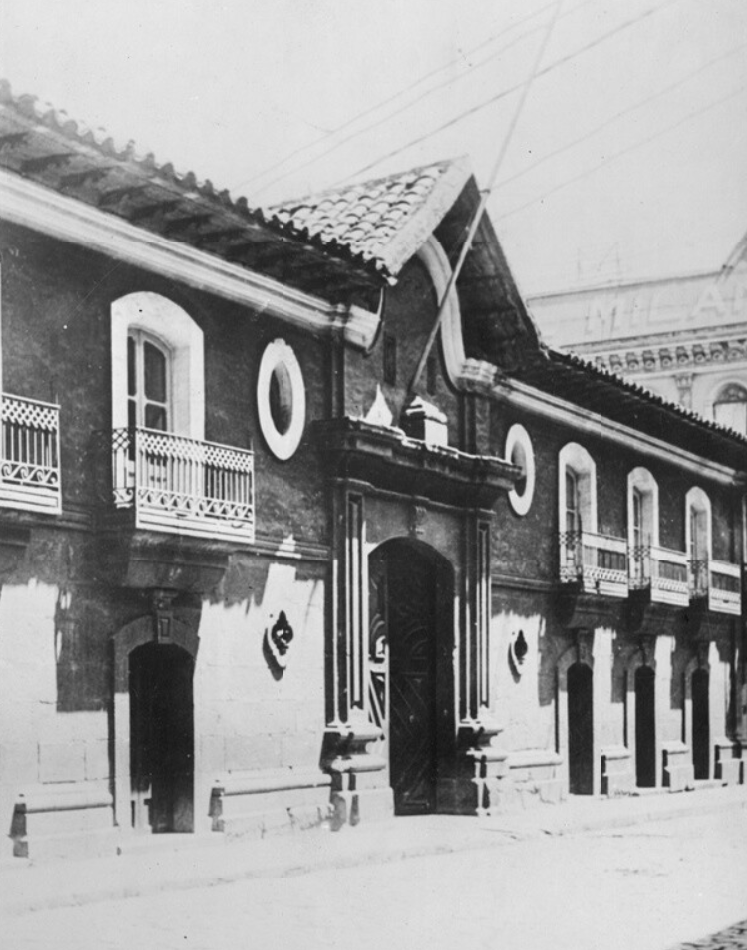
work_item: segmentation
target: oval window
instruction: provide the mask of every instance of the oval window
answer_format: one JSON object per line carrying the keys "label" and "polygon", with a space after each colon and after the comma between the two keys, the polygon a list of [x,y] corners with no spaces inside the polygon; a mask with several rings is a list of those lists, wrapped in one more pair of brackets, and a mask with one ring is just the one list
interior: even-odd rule
{"label": "oval window", "polygon": [[299,364],[291,347],[281,339],[269,343],[263,354],[259,369],[258,384],[258,412],[261,429],[268,447],[278,459],[285,460],[291,457],[300,443],[305,423],[305,389]]}
{"label": "oval window", "polygon": [[522,516],[527,514],[531,506],[535,487],[535,461],[532,443],[529,435],[525,428],[519,424],[515,424],[510,429],[506,440],[505,459],[522,470],[522,474],[508,495],[510,504],[515,512]]}

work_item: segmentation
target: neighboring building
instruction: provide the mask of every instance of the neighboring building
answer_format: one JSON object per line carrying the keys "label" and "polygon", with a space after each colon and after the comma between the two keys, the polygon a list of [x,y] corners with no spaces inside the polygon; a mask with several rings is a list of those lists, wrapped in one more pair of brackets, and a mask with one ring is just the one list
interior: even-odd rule
{"label": "neighboring building", "polygon": [[489,220],[484,219],[446,308],[438,345],[411,397],[410,382],[480,191],[465,161],[446,162],[258,212],[203,183],[121,148],[2,86],[0,92],[2,423],[0,478],[0,801],[17,855],[124,847],[134,832],[258,834],[430,811],[475,814],[525,801],[651,786],[689,787],[701,779],[741,780],[742,544],[747,441],[577,359],[540,346]]}
{"label": "neighboring building", "polygon": [[747,243],[742,240],[720,272],[674,278],[612,284],[530,297],[528,304],[549,344],[570,352],[574,352],[661,395],[741,433],[747,433]]}

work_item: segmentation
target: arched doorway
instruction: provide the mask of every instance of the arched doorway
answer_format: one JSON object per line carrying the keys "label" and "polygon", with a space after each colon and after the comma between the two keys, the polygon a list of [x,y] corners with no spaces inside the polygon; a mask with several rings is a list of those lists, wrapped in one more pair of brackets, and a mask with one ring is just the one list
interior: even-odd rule
{"label": "arched doorway", "polygon": [[437,781],[446,776],[454,752],[453,669],[453,576],[449,563],[424,545],[395,539],[382,545],[369,556],[369,581],[370,631],[369,666],[370,672],[369,697],[373,717],[385,732],[390,783],[393,791],[395,815],[430,813],[437,810]]}
{"label": "arched doorway", "polygon": [[194,830],[194,736],[193,691],[194,659],[189,653],[176,645],[150,642],[131,651],[129,659],[130,737],[130,772],[132,791],[132,824],[136,829],[155,833],[190,832]]}
{"label": "arched doorway", "polygon": [[709,709],[709,671],[705,669],[696,669],[692,675],[691,687],[692,703],[692,748],[694,775],[695,779],[708,779],[710,775],[710,732]]}
{"label": "arched doorway", "polygon": [[635,690],[635,751],[636,785],[640,787],[654,787],[656,783],[655,701],[655,672],[650,666],[640,666],[635,672],[634,682]]}
{"label": "arched doorway", "polygon": [[593,671],[586,663],[576,662],[567,669],[569,789],[571,794],[593,794],[594,775],[593,690]]}

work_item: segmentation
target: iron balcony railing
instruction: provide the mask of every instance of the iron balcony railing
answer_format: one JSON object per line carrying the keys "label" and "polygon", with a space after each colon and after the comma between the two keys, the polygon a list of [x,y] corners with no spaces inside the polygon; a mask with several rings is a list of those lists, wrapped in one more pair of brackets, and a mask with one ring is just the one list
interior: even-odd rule
{"label": "iron balcony railing", "polygon": [[116,509],[134,509],[137,527],[195,536],[227,539],[251,544],[254,540],[255,514],[254,491],[254,456],[252,451],[191,439],[160,431],[142,428],[123,428],[112,431],[111,441],[111,481],[113,502]]}
{"label": "iron balcony railing", "polygon": [[629,557],[629,585],[631,590],[649,589],[651,601],[679,606],[687,606],[690,598],[690,590],[688,580],[688,559],[685,552],[680,552],[653,545],[644,545],[630,548]]}
{"label": "iron balcony railing", "polygon": [[619,597],[627,596],[628,588],[627,545],[624,539],[582,531],[562,532],[559,537],[560,557],[560,583],[580,584],[584,590]]}
{"label": "iron balcony railing", "polygon": [[0,506],[49,513],[61,513],[61,491],[59,439],[59,405],[2,394],[0,401],[1,434],[0,439]]}

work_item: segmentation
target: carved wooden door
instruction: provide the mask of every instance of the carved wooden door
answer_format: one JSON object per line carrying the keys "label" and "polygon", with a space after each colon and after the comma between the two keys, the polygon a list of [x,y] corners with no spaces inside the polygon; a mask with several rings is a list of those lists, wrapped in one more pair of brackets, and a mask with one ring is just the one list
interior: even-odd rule
{"label": "carved wooden door", "polygon": [[387,616],[389,651],[389,752],[390,776],[397,814],[413,814],[431,812],[435,808],[436,753],[435,680],[435,624],[436,590],[434,571],[431,564],[413,550],[399,549],[387,561]]}

